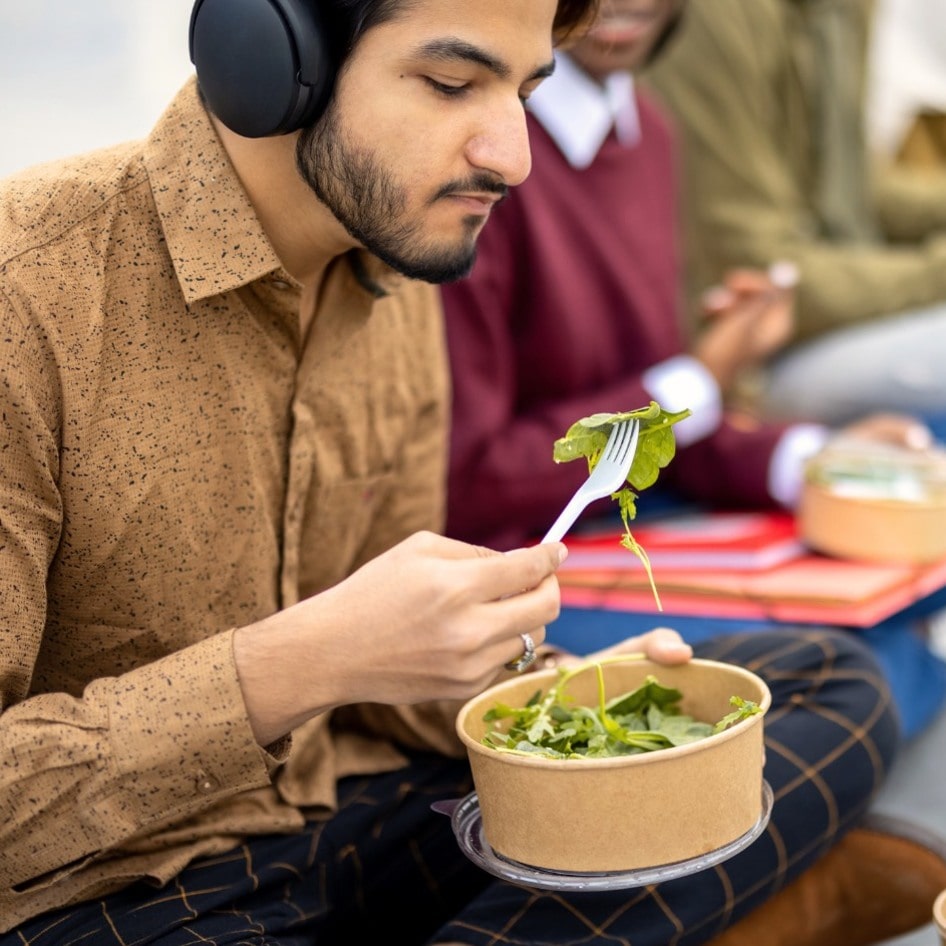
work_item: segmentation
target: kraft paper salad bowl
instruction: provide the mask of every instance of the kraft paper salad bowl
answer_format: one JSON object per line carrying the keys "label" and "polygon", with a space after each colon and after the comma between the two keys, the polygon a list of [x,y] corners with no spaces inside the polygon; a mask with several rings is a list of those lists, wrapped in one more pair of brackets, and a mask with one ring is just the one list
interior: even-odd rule
{"label": "kraft paper salad bowl", "polygon": [[563,872],[602,872],[631,871],[693,859],[730,845],[759,824],[763,809],[763,718],[772,698],[763,679],[738,666],[697,659],[681,666],[660,666],[642,658],[586,665],[565,683],[569,706],[599,707],[599,680],[607,700],[636,689],[653,676],[661,686],[678,689],[682,694],[679,712],[713,724],[733,711],[732,696],[758,704],[758,710],[716,734],[689,743],[638,754],[604,758],[547,758],[496,749],[482,741],[489,731],[508,729],[509,719],[483,719],[497,704],[521,708],[539,690],[544,696],[558,682],[560,670],[550,669],[501,682],[464,704],[457,718],[457,733],[467,749],[486,842],[498,856],[530,867]]}

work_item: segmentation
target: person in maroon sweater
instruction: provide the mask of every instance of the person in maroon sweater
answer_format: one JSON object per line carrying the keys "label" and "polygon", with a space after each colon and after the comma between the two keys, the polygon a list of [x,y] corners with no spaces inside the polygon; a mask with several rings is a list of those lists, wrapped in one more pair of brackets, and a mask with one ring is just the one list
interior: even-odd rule
{"label": "person in maroon sweater", "polygon": [[[558,59],[556,73],[530,98],[528,120],[533,161],[532,174],[497,207],[480,238],[476,262],[469,278],[442,287],[454,388],[447,534],[505,550],[542,534],[586,475],[582,464],[554,464],[551,445],[575,420],[593,413],[632,410],[655,400],[668,410],[691,409],[694,416],[675,427],[680,454],[660,479],[688,499],[723,506],[769,507],[794,504],[800,488],[802,461],[825,443],[827,429],[813,425],[763,425],[724,409],[725,392],[742,366],[765,357],[785,341],[791,330],[791,291],[775,286],[767,273],[735,272],[706,304],[712,328],[691,352],[684,330],[680,263],[677,255],[675,145],[668,123],[655,104],[634,88],[631,74],[652,52],[674,3],[664,3],[661,15],[637,18],[629,41],[603,17],[594,33]],[[872,435],[925,442],[925,430],[909,419],[864,423]]]}
{"label": "person in maroon sweater", "polygon": [[[584,464],[554,464],[552,442],[584,415],[635,409],[654,399],[670,410],[692,408],[693,416],[675,426],[680,455],[660,476],[678,493],[710,504],[752,506],[792,505],[800,486],[801,464],[830,434],[815,425],[763,426],[725,410],[725,392],[739,368],[771,353],[785,337],[792,302],[766,273],[733,273],[708,302],[712,331],[692,350],[683,331],[681,276],[677,250],[673,136],[657,107],[634,91],[631,74],[651,53],[680,7],[678,0],[609,0],[593,32],[558,59],[555,73],[530,99],[528,122],[533,158],[532,173],[494,212],[480,236],[477,261],[467,279],[442,286],[454,390],[447,532],[454,537],[503,550],[543,534],[587,473]],[[843,942],[865,946],[928,923],[932,899],[946,882],[946,851],[907,825],[861,821],[873,791],[848,763],[822,765],[815,755],[831,746],[813,714],[787,714],[768,721],[766,775],[779,797],[767,835],[719,869],[723,886],[709,870],[682,884],[665,884],[635,900],[635,943],[710,943],[714,946]],[[929,440],[929,430],[909,417],[870,417],[857,426],[862,434],[922,446]],[[766,640],[768,634],[713,638],[696,646],[698,656],[759,664],[741,648]],[[776,632],[779,648],[827,632]],[[862,647],[855,635],[836,634],[831,645]],[[687,902],[684,912],[673,912],[675,895]],[[668,915],[678,924],[675,931],[657,922]],[[885,885],[879,879],[909,877],[910,882]],[[785,668],[785,680],[799,677],[795,668]],[[699,918],[711,915],[719,919],[701,927]],[[734,915],[742,918],[720,933]]]}

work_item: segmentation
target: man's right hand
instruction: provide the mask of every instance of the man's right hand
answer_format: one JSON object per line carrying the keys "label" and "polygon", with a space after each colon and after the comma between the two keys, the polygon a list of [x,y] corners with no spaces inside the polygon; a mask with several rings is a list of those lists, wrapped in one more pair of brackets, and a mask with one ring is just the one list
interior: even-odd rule
{"label": "man's right hand", "polygon": [[530,633],[538,646],[545,638],[544,626],[559,615],[559,590],[554,574],[566,551],[560,542],[500,553],[428,533],[417,533],[363,566],[339,584],[258,623],[239,629],[235,636],[235,657],[250,719],[259,743],[266,746],[316,714],[340,705],[361,702],[400,704],[471,697],[493,682],[505,663],[520,657],[523,650],[522,633]]}

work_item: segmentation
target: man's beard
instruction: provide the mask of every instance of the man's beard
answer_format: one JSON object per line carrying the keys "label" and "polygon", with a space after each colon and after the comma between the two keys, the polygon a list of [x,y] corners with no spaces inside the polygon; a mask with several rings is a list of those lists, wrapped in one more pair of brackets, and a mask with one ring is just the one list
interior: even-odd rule
{"label": "man's beard", "polygon": [[[471,216],[465,223],[464,239],[456,246],[430,245],[422,236],[420,223],[405,219],[406,194],[372,152],[346,144],[337,109],[333,101],[319,122],[302,132],[297,144],[296,160],[299,173],[319,198],[332,212],[352,237],[394,269],[409,277],[436,283],[453,281],[468,274],[475,260],[477,235],[482,223],[482,217]],[[467,189],[484,190],[505,195],[507,188],[490,176],[483,180],[447,184],[432,197],[431,203],[450,193]]]}

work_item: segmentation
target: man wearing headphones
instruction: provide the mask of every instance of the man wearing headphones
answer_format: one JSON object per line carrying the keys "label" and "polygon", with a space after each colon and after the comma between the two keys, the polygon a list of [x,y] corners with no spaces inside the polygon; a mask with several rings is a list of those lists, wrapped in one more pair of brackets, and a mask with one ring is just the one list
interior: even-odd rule
{"label": "man wearing headphones", "polygon": [[[551,70],[553,43],[587,21],[594,0],[197,0],[190,30],[197,80],[184,87],[146,140],[23,172],[0,187],[0,635],[0,944],[213,944],[566,942],[583,937],[666,943],[668,922],[701,943],[748,908],[717,889],[667,887],[681,921],[660,909],[661,897],[625,890],[564,898],[497,881],[464,857],[446,820],[429,803],[470,792],[470,773],[452,727],[458,704],[503,673],[527,670],[560,603],[554,573],[565,550],[559,543],[498,553],[441,537],[448,389],[436,283],[466,272],[491,207],[530,170],[522,102]],[[855,690],[866,716],[844,758],[868,792],[882,777],[898,739],[888,695],[871,665],[826,637],[788,677],[774,662],[757,667],[772,678],[776,715],[808,713],[812,702]],[[686,661],[691,650],[668,630],[617,645],[666,662]]]}

